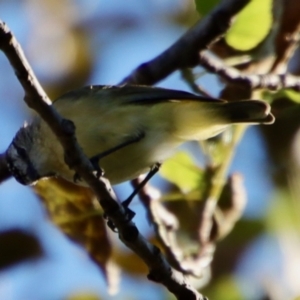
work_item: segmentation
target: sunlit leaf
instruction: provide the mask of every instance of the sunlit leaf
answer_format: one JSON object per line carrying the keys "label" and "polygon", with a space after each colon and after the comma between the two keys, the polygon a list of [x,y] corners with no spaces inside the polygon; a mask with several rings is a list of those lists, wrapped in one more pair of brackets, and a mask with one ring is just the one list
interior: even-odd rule
{"label": "sunlit leaf", "polygon": [[183,152],[179,152],[172,157],[163,164],[159,174],[163,177],[177,186],[184,192],[188,192],[199,187],[203,174],[202,170],[196,166],[192,159],[187,153]]}
{"label": "sunlit leaf", "polygon": [[288,98],[293,101],[297,103],[300,103],[300,93],[296,91],[290,89],[286,89],[282,91],[285,95]]}
{"label": "sunlit leaf", "polygon": [[272,14],[271,12],[273,0],[252,0],[238,15],[234,23],[231,28],[228,32],[225,37],[227,43],[232,47],[238,50],[245,51],[249,50],[253,48],[259,44],[266,37],[269,32],[271,28],[272,22]]}
{"label": "sunlit leaf", "polygon": [[282,98],[287,98],[296,103],[300,103],[300,93],[291,89],[283,89],[275,92],[273,92],[265,90],[263,93],[263,99],[271,103],[274,100]]}
{"label": "sunlit leaf", "polygon": [[202,0],[195,0],[196,10],[197,8],[198,13],[202,16],[206,15],[209,12],[221,1],[219,0],[212,0],[208,1]]}

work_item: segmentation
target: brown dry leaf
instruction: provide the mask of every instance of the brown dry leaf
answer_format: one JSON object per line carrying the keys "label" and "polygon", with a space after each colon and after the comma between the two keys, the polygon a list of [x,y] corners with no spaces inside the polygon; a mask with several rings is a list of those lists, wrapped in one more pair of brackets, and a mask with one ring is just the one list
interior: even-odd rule
{"label": "brown dry leaf", "polygon": [[107,235],[106,226],[103,218],[103,214],[100,206],[91,190],[84,187],[77,186],[62,179],[53,178],[39,181],[33,188],[46,207],[51,220],[70,238],[85,247],[91,257],[103,271],[106,278],[111,277],[107,273],[107,263],[111,256],[111,245]]}

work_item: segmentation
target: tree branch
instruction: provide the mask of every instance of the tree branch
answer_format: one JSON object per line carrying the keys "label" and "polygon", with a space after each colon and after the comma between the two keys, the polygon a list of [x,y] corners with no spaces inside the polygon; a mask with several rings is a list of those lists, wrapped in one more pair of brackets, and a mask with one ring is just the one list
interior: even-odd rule
{"label": "tree branch", "polygon": [[219,76],[228,82],[247,87],[253,90],[256,89],[267,89],[275,91],[283,88],[287,88],[292,89],[296,91],[300,91],[300,77],[289,74],[252,74],[250,75],[242,73],[236,68],[226,66],[223,62],[215,57],[213,57],[206,52],[199,53],[199,63],[202,67],[211,72]]}
{"label": "tree branch", "polygon": [[115,225],[118,231],[120,239],[124,242],[124,244],[140,256],[147,265],[149,269],[149,273],[148,278],[154,281],[162,284],[179,299],[204,299],[203,296],[187,283],[185,277],[179,272],[172,270],[165,258],[163,257],[158,248],[149,243],[139,232],[134,223],[128,220],[127,215],[122,205],[119,204],[111,187],[108,181],[103,178],[98,179],[94,176],[92,166],[89,160],[82,151],[76,140],[75,132],[75,128],[72,122],[64,119],[57,113],[51,104],[51,102],[36,78],[17,41],[7,26],[0,20],[0,48],[5,54],[13,68],[25,92],[24,101],[41,116],[56,135],[59,141],[63,146],[68,165],[78,173],[92,189],[97,197],[106,214]]}
{"label": "tree branch", "polygon": [[237,13],[247,5],[251,0],[223,0],[221,4],[216,7],[207,17],[200,21],[169,48],[152,60],[142,64],[138,67],[127,77],[120,84],[140,84],[151,85],[163,79],[173,72],[179,69],[196,66],[198,62],[198,53],[207,48],[225,34],[230,27],[233,19]]}

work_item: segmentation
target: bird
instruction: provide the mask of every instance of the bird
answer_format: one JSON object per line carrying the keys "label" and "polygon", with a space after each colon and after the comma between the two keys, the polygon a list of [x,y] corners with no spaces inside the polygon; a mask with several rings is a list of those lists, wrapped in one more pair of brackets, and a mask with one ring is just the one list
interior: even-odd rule
{"label": "bird", "polygon": [[[180,145],[188,141],[197,140],[205,140],[217,135],[233,124],[272,124],[275,119],[271,112],[270,104],[260,100],[245,100],[233,102],[206,97],[183,91],[156,87],[133,85],[113,86],[95,85],[81,88],[71,91],[61,96],[53,102],[53,106],[62,117],[72,121],[75,126],[77,139],[85,154],[100,168],[105,172],[105,176],[113,185],[133,179],[151,169],[157,171],[159,164],[169,158]],[[22,127],[17,133],[6,152],[6,158],[9,169],[16,180],[25,185],[32,184],[41,179],[56,176],[74,182],[74,171],[67,166],[64,159],[64,151],[53,132],[41,117],[35,116],[30,122]],[[75,184],[86,185],[85,181],[79,181]]]}

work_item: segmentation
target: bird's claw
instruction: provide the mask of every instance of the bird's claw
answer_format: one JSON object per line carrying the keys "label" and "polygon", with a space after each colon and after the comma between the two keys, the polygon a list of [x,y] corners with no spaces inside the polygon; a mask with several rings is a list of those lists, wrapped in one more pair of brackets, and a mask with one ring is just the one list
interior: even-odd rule
{"label": "bird's claw", "polygon": [[93,167],[94,171],[93,173],[96,177],[98,179],[101,177],[103,177],[105,172],[104,171],[99,165],[99,159],[98,157],[94,157],[90,159],[90,161]]}

